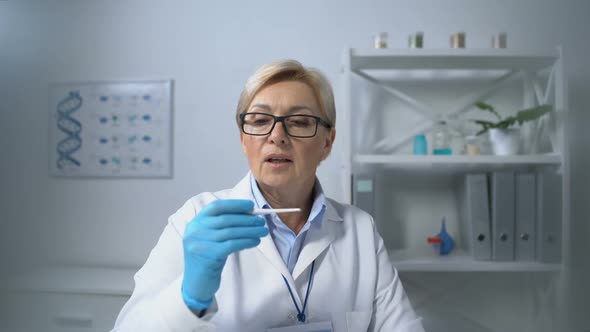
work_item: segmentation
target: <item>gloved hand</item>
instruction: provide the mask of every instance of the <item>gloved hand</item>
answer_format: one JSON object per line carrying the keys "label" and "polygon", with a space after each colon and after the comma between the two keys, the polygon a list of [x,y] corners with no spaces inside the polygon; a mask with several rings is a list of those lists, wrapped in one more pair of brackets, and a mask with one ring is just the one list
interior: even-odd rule
{"label": "gloved hand", "polygon": [[248,214],[254,209],[254,203],[249,200],[216,200],[205,206],[193,220],[188,224],[183,237],[184,257],[184,272],[182,284],[182,294],[184,301],[191,310],[198,311],[208,308],[212,301],[214,295],[219,288],[222,271],[227,258],[233,252],[257,246],[260,242],[260,238],[269,234],[262,217]]}

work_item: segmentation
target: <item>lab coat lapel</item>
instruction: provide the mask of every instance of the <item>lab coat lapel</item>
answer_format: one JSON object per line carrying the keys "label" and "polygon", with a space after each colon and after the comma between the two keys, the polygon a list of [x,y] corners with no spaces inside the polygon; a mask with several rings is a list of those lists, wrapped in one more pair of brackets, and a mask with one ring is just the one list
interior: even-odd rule
{"label": "lab coat lapel", "polygon": [[288,269],[279,253],[273,240],[271,236],[268,235],[260,239],[262,240],[257,247],[260,251],[275,268],[278,272],[285,276],[292,286],[294,283],[291,274]]}
{"label": "lab coat lapel", "polygon": [[[286,277],[290,284],[294,285],[293,279],[288,269],[279,253],[271,236],[268,235],[260,239],[261,241],[257,248],[263,255],[279,273]],[[231,197],[237,199],[248,199],[254,201],[250,184],[250,171],[232,190]]]}
{"label": "lab coat lapel", "polygon": [[293,279],[297,279],[311,264],[335,239],[343,236],[342,218],[331,203],[329,199],[326,199],[326,211],[323,222],[318,225],[316,224],[311,226],[306,235],[305,242],[293,271]]}

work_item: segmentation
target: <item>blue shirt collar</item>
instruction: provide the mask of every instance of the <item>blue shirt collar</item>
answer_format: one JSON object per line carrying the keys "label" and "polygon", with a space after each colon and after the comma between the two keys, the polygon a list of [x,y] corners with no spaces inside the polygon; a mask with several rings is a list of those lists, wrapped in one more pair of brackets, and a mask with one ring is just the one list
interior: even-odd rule
{"label": "blue shirt collar", "polygon": [[[314,222],[317,223],[321,223],[323,220],[324,212],[326,208],[326,200],[324,192],[322,187],[318,179],[316,178],[313,191],[314,199],[308,220],[306,224]],[[252,173],[250,171],[250,182],[252,194],[254,198],[256,207],[259,208],[272,208],[262,194]],[[275,220],[275,218],[265,218],[268,220]],[[306,229],[309,226],[307,225],[303,227]],[[281,220],[277,218],[276,219]]]}

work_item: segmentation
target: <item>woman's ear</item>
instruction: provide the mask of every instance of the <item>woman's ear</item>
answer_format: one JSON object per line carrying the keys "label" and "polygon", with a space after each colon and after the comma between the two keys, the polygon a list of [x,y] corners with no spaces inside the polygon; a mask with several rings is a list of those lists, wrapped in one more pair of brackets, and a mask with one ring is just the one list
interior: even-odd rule
{"label": "woman's ear", "polygon": [[244,134],[241,130],[240,133],[240,140],[242,148],[244,155],[246,155],[246,145],[244,143]]}
{"label": "woman's ear", "polygon": [[323,150],[322,160],[325,160],[329,155],[331,151],[333,144],[335,140],[336,131],[335,127],[331,127],[329,135],[326,135],[324,143]]}

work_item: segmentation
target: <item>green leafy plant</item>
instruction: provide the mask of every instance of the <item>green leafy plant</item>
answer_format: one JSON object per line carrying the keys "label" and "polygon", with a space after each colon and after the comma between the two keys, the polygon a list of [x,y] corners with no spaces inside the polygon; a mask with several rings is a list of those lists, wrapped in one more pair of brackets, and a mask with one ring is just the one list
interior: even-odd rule
{"label": "green leafy plant", "polygon": [[517,123],[521,125],[525,122],[535,120],[539,118],[553,109],[551,105],[545,104],[518,111],[515,115],[504,118],[490,105],[480,101],[479,101],[474,104],[481,110],[490,112],[498,118],[498,122],[494,122],[483,120],[474,120],[474,122],[482,126],[482,129],[476,135],[480,135],[493,128],[506,129]]}

